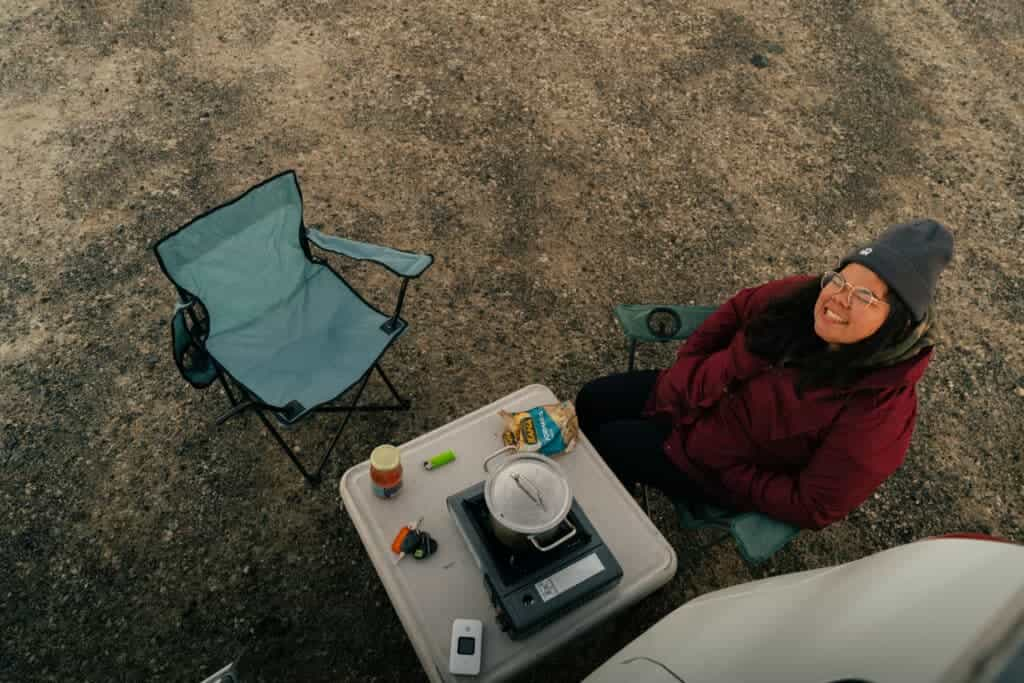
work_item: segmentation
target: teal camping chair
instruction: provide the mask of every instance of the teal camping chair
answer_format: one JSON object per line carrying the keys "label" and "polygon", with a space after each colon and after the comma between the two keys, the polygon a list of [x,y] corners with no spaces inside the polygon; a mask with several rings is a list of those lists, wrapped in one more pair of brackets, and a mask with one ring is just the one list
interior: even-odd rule
{"label": "teal camping chair", "polygon": [[[326,235],[303,224],[302,198],[296,174],[290,170],[257,185],[235,199],[204,214],[159,241],[154,248],[160,266],[176,288],[179,298],[171,324],[174,359],[183,377],[195,387],[204,388],[216,380],[221,384],[232,406],[216,423],[252,408],[309,484],[319,482],[321,472],[354,411],[407,410],[410,402],[401,397],[380,366],[379,359],[408,327],[400,315],[409,280],[420,276],[434,261],[430,255],[407,252]],[[355,259],[376,262],[403,279],[394,312],[389,316],[365,301],[337,272],[311,252],[311,245]],[[286,428],[313,412],[345,412],[345,417],[315,470],[306,470],[267,416]],[[376,370],[396,400],[394,405],[358,405],[372,371]],[[331,403],[354,387],[354,397],[345,406]],[[241,394],[237,399],[229,384],[233,382]]]}
{"label": "teal camping chair", "polygon": [[[709,504],[676,499],[672,501],[683,528],[688,530],[719,529],[724,532],[712,542],[696,549],[701,550],[719,543],[732,535],[744,560],[753,566],[763,563],[799,533],[800,528],[756,512],[735,513]],[[636,349],[639,342],[659,342],[682,341],[695,331],[716,308],[705,306],[621,304],[614,307],[614,312],[629,342],[628,371],[634,370]],[[646,486],[642,488],[644,506],[650,517]]]}

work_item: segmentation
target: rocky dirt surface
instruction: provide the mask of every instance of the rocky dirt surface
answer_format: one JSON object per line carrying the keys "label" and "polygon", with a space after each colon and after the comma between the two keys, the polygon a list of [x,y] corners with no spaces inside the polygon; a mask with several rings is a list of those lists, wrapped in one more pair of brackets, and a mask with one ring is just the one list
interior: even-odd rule
{"label": "rocky dirt surface", "polygon": [[[920,388],[920,420],[906,464],[860,511],[821,533],[804,533],[760,572],[769,575],[845,562],[931,534],[977,530],[1024,542],[1024,275],[1024,8],[1018,0],[744,2],[494,0],[413,2],[6,0],[0,9],[0,681],[200,680],[242,653],[252,680],[419,681],[423,671],[338,499],[337,478],[380,442],[401,443],[529,383],[542,382],[569,399],[587,379],[624,368],[626,349],[610,310],[615,302],[717,302],[743,286],[796,272],[819,272],[888,223],[921,215],[943,220],[956,232],[957,254],[939,289],[943,342]],[[384,361],[415,405],[409,414],[355,418],[321,486],[308,489],[252,416],[211,426],[226,402],[218,387],[196,392],[180,378],[170,356],[168,321],[175,295],[150,252],[157,238],[266,177],[292,167],[300,173],[307,221],[339,235],[434,253],[437,264],[411,288],[406,306],[411,329]],[[683,577],[522,677],[523,681],[576,681],[687,598],[752,578],[728,543],[708,553]],[[398,283],[381,269],[336,262],[372,301],[390,307]],[[325,446],[333,421],[319,418],[287,435],[308,458]],[[677,548],[696,540],[679,531],[665,499],[656,499],[654,517]],[[645,366],[668,363],[672,348],[644,349]]]}

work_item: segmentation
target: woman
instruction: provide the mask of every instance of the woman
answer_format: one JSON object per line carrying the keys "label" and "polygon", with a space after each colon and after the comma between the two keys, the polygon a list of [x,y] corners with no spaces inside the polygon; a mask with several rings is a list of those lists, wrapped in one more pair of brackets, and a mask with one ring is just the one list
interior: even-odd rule
{"label": "woman", "polygon": [[736,510],[755,510],[802,527],[819,529],[848,515],[900,466],[908,449],[917,413],[916,385],[931,359],[933,320],[931,304],[939,274],[952,258],[953,238],[945,227],[930,219],[891,227],[873,243],[850,253],[836,270],[821,277],[797,276],[741,291],[710,316],[679,350],[675,364],[666,370],[613,375],[590,382],[580,391],[576,406],[582,430],[624,484],[645,483],[673,495],[701,498]]}

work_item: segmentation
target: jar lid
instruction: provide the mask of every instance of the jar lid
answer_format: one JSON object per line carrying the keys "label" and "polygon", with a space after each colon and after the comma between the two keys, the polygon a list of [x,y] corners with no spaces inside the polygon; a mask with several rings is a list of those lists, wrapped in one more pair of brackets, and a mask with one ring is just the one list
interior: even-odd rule
{"label": "jar lid", "polygon": [[559,465],[547,456],[534,454],[512,455],[494,472],[485,485],[485,499],[489,511],[504,526],[514,531],[527,534],[537,534],[553,529],[567,516],[572,504],[573,496],[567,479]]}
{"label": "jar lid", "polygon": [[396,446],[384,444],[374,448],[370,456],[370,462],[371,466],[378,470],[388,470],[396,468],[400,463],[400,451]]}

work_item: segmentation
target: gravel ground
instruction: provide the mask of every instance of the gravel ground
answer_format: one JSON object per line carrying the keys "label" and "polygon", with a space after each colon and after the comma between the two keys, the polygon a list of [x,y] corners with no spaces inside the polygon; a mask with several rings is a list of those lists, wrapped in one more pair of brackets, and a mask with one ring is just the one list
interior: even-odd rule
{"label": "gravel ground", "polygon": [[[796,272],[821,272],[854,244],[889,223],[919,215],[943,220],[956,232],[957,254],[937,293],[945,333],[921,389],[918,429],[905,465],[861,510],[821,533],[804,533],[762,570],[770,575],[848,561],[931,534],[978,530],[1024,542],[1024,304],[1024,70],[1024,8],[1018,0],[717,2],[500,0],[408,2],[6,0],[0,7],[0,567],[0,681],[200,680],[242,652],[253,680],[419,681],[423,672],[337,498],[336,479],[379,442],[401,443],[528,383],[539,382],[570,398],[587,379],[625,367],[624,343],[609,310],[618,301],[717,302],[745,285]],[[384,364],[415,404],[412,413],[354,419],[322,487],[308,489],[252,416],[212,427],[226,401],[218,388],[194,391],[179,378],[168,350],[173,293],[149,250],[155,241],[193,216],[288,167],[298,169],[309,221],[337,234],[435,254],[437,264],[412,287],[406,304],[411,329]],[[723,545],[661,591],[522,677],[524,681],[577,681],[655,621],[694,595],[751,579],[733,548]],[[380,269],[336,262],[371,300],[390,306],[397,283]],[[331,421],[319,418],[287,435],[309,457],[326,445]],[[679,531],[664,500],[656,499],[655,520],[678,548],[695,540]],[[673,349],[644,349],[643,365],[664,364]]]}

